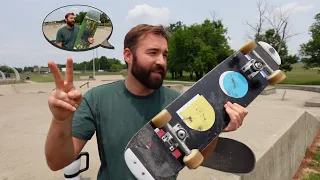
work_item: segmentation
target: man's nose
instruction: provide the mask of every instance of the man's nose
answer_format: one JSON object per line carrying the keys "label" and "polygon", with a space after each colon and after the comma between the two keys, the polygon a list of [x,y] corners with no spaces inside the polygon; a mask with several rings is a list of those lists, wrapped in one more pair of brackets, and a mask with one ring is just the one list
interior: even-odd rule
{"label": "man's nose", "polygon": [[165,56],[163,55],[159,55],[157,59],[156,63],[162,66],[162,67],[166,67],[166,62],[167,60]]}

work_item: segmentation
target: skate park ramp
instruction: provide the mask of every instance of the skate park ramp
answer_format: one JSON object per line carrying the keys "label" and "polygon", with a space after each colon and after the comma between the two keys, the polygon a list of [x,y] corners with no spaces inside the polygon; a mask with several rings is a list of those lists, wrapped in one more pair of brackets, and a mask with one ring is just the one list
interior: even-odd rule
{"label": "skate park ramp", "polygon": [[[94,79],[98,81],[112,81],[123,80],[125,79],[123,75],[98,75],[100,76],[95,76]],[[80,76],[80,79],[83,80],[88,80],[91,79],[87,76]]]}
{"label": "skate park ramp", "polygon": [[[239,141],[247,145],[254,151],[257,162],[254,172],[245,175],[220,172],[204,167],[200,167],[194,170],[184,169],[179,173],[178,180],[233,180],[238,179],[253,180],[281,180],[292,179],[293,175],[298,168],[307,148],[311,143],[316,133],[320,127],[320,107],[306,106],[306,102],[312,99],[320,98],[320,93],[315,92],[287,89],[277,89],[271,93],[266,93],[257,97],[257,99],[248,107],[249,113],[241,127],[237,131],[224,133],[220,136],[231,138]],[[54,83],[44,83],[26,84],[14,84],[19,93],[15,93],[12,86],[4,87],[0,85],[0,94],[4,94],[0,99],[2,105],[0,109],[0,140],[3,144],[0,147],[0,179],[26,179],[41,180],[45,179],[49,180],[64,179],[62,170],[51,172],[46,163],[44,153],[44,145],[46,137],[51,121],[51,115],[47,101],[49,94],[54,87]],[[90,153],[89,169],[80,175],[85,179],[96,179],[100,163],[98,153],[95,134],[82,150]],[[100,84],[109,83],[108,81],[84,81],[75,82],[75,87],[84,92]],[[191,86],[167,85],[171,88],[176,88],[179,90],[185,91]],[[11,93],[3,93],[6,88]],[[43,91],[46,93],[35,93],[39,91]],[[89,82],[89,87],[85,83]]]}
{"label": "skate park ramp", "polygon": [[[0,85],[0,95],[4,95],[21,94],[31,94],[46,93],[50,93],[55,87],[55,86],[54,82],[40,83],[30,81],[26,83],[16,84],[10,84]],[[90,79],[89,76],[81,76],[79,81],[74,81],[74,86],[82,92],[86,92],[90,88],[98,86],[98,85],[111,83],[118,80],[122,80],[125,78],[121,75],[107,75],[105,76],[95,76],[95,79]]]}

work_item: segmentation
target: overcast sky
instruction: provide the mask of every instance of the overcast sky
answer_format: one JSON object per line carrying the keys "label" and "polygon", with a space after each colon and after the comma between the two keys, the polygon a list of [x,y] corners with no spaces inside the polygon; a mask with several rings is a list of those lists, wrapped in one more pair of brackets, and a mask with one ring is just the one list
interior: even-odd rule
{"label": "overcast sky", "polygon": [[[160,1],[146,0],[137,0],[123,1],[115,0],[111,1],[107,0],[45,0],[12,0],[8,1],[3,1],[0,8],[1,24],[0,32],[1,36],[0,45],[0,65],[4,63],[11,66],[20,67],[37,65],[46,66],[49,60],[53,60],[58,63],[65,63],[67,57],[73,57],[75,62],[81,62],[89,59],[93,57],[93,51],[79,52],[69,52],[58,49],[47,42],[43,35],[42,28],[42,23],[45,17],[52,11],[62,6],[77,4],[93,6],[103,11],[109,16],[112,21],[114,29],[109,41],[115,48],[114,50],[98,47],[98,56],[106,56],[110,58],[114,57],[120,59],[123,63],[123,57],[122,53],[124,36],[133,26],[140,23],[159,24],[166,25],[180,20],[187,25],[203,22],[204,19],[211,18],[210,12],[215,11],[228,29],[228,35],[231,39],[230,44],[232,48],[237,49],[243,45],[246,41],[246,33],[251,30],[248,26],[244,25],[244,21],[256,22],[258,15],[255,0],[240,1],[230,0],[219,1],[205,0],[200,0],[196,1],[192,0],[164,0]],[[309,26],[314,22],[313,18],[315,14],[320,13],[320,0],[269,0],[270,3],[276,6],[282,6],[282,9],[287,9],[294,8],[291,15],[290,26],[294,32],[302,33],[290,39],[288,45],[291,52],[296,53],[300,44],[305,42],[311,37],[308,33]],[[181,5],[185,6],[183,9]]]}

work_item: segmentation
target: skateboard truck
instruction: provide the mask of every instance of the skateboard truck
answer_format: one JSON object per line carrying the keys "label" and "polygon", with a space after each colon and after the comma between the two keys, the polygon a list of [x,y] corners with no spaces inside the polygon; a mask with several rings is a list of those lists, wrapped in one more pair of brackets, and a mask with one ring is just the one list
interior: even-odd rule
{"label": "skateboard truck", "polygon": [[[250,41],[240,49],[240,52],[249,60],[241,69],[242,73],[249,79],[251,79],[257,75],[263,69],[264,76],[267,76],[267,81],[268,79],[269,84],[274,85],[279,83],[284,80],[286,76],[285,75],[280,69],[276,68],[275,72],[271,67],[269,63],[273,64],[274,62],[275,66],[279,67],[281,63],[281,59],[279,55],[275,49],[267,43],[259,41],[260,42],[256,43],[254,41]],[[264,55],[262,59],[260,55]]]}
{"label": "skateboard truck", "polygon": [[245,75],[250,79],[251,79],[263,68],[263,64],[261,60],[251,59],[248,63],[241,68],[241,69],[244,74]]}
{"label": "skateboard truck", "polygon": [[244,74],[250,79],[251,79],[264,68],[266,69],[264,69],[268,75],[269,76],[273,74],[274,72],[264,60],[257,54],[255,50],[253,50],[249,55],[252,59],[249,60],[241,69]]}
{"label": "skateboard truck", "polygon": [[[188,136],[187,131],[182,128],[180,124],[176,124],[173,128],[168,122],[163,128],[166,132],[166,134],[162,137],[163,141],[170,145],[169,149],[172,151],[178,146],[182,149],[183,152],[187,155],[191,153],[191,150],[184,144],[185,140]],[[174,140],[172,143],[172,139]]]}

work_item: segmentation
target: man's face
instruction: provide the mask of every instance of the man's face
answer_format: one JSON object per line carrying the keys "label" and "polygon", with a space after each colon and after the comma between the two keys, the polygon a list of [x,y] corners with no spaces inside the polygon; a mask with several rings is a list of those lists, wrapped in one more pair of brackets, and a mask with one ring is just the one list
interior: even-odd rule
{"label": "man's face", "polygon": [[74,15],[68,15],[67,20],[66,18],[66,22],[69,26],[73,27],[71,26],[74,26],[75,22]]}
{"label": "man's face", "polygon": [[161,87],[164,78],[166,74],[166,69],[167,61],[166,63],[168,52],[167,43],[166,39],[159,35],[152,34],[148,34],[148,35],[141,37],[136,47],[136,51],[131,53],[133,57],[132,62],[131,74],[147,88],[152,89],[157,89]]}

